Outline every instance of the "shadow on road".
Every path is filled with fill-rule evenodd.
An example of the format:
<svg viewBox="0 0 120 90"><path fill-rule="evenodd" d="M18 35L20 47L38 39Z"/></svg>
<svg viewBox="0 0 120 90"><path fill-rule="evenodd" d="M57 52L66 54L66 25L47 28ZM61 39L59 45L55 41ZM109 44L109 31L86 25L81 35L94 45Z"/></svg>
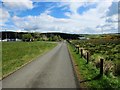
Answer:
<svg viewBox="0 0 120 90"><path fill-rule="evenodd" d="M81 83L91 81L95 80L99 80L102 76L103 75L99 74L98 75L92 78L93 79L83 80L79 82Z"/></svg>

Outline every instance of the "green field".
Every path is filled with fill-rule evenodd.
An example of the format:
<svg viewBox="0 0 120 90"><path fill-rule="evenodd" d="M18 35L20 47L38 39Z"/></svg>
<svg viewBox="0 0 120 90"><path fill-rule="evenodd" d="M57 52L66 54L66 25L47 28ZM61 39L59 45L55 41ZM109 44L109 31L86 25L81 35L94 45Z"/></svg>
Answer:
<svg viewBox="0 0 120 90"><path fill-rule="evenodd" d="M2 77L2 43L0 41L0 77Z"/></svg>
<svg viewBox="0 0 120 90"><path fill-rule="evenodd" d="M45 53L57 45L57 43L48 42L44 42L40 41L42 42L3 42L2 45L2 76L5 76L10 73L14 71L23 65L32 60L36 60L34 59L41 55Z"/></svg>

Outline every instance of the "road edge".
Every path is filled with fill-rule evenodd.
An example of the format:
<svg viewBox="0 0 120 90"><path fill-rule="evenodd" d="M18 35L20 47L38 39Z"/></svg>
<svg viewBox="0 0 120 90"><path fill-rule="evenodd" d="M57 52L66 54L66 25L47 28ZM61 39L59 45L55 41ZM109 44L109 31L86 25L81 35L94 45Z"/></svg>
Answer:
<svg viewBox="0 0 120 90"><path fill-rule="evenodd" d="M75 81L77 88L80 88L79 80L77 74L77 73L74 66L76 65L74 64L72 56L68 47L68 42L67 44L67 48L70 58L70 59L72 66L73 72L75 77Z"/></svg>

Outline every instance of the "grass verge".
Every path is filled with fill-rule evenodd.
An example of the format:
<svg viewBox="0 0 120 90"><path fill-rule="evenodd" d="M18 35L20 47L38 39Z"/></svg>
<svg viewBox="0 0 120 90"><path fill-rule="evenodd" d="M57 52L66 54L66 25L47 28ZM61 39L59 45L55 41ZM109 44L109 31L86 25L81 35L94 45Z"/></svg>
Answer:
<svg viewBox="0 0 120 90"><path fill-rule="evenodd" d="M58 43L44 42L3 42L2 45L2 77L3 77L14 71L18 69L25 64L33 60L36 60L34 59L41 55L55 47L57 44Z"/></svg>
<svg viewBox="0 0 120 90"><path fill-rule="evenodd" d="M80 87L83 88L98 88L102 89L109 88L116 88L116 89L120 88L120 78L114 77L112 75L108 76L104 75L101 77L100 78L99 71L92 63L88 64L86 64L86 60L84 58L80 58L80 56L78 53L77 55L75 51L74 53L74 48L70 45L68 43L68 47L71 54L72 58L74 62L74 66L76 70L77 68L76 73L77 71L77 76L79 79L80 83Z"/></svg>
<svg viewBox="0 0 120 90"><path fill-rule="evenodd" d="M0 77L2 77L2 42L0 42Z"/></svg>

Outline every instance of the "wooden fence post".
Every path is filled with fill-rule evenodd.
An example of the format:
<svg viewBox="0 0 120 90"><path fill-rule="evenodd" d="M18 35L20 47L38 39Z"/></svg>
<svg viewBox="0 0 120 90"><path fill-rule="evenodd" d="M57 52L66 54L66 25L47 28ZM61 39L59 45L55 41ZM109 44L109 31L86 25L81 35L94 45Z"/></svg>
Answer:
<svg viewBox="0 0 120 90"><path fill-rule="evenodd" d="M87 62L88 65L89 61L89 52L87 52L87 58L86 56Z"/></svg>
<svg viewBox="0 0 120 90"><path fill-rule="evenodd" d="M81 59L83 55L83 49L79 50L81 51Z"/></svg>
<svg viewBox="0 0 120 90"><path fill-rule="evenodd" d="M100 75L103 75L103 59L101 57L100 62Z"/></svg>

